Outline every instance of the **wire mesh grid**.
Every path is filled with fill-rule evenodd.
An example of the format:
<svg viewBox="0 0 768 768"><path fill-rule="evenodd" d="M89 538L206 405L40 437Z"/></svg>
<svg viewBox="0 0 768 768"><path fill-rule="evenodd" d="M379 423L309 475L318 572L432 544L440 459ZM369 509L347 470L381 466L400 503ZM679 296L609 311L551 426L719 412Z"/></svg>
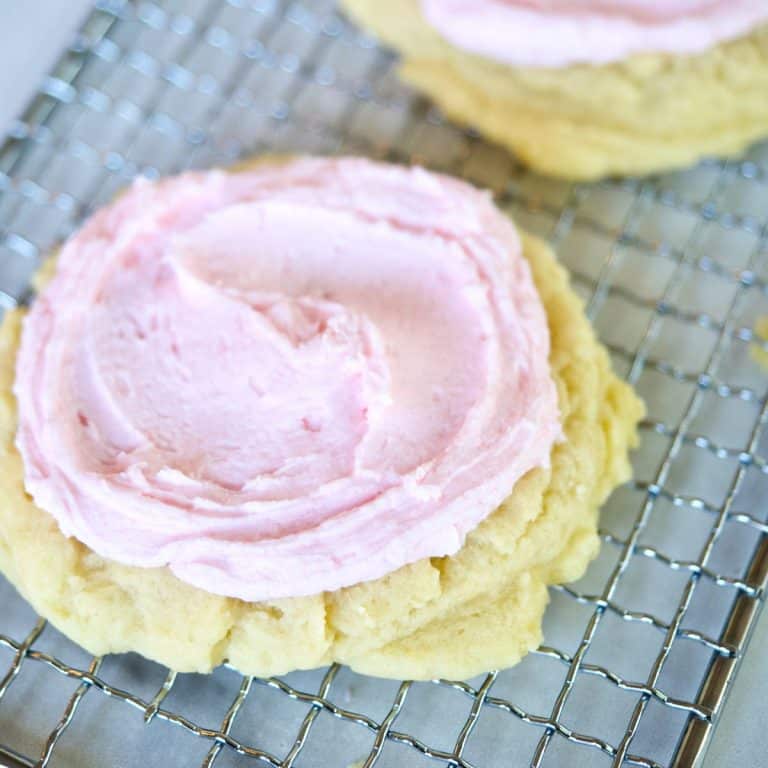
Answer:
<svg viewBox="0 0 768 768"><path fill-rule="evenodd" d="M555 588L545 619L546 643L515 668L465 682L414 683L368 679L339 666L262 681L223 667L210 676L180 675L131 654L93 659L36 616L4 580L0 587L0 765L118 765L427 766L695 765L701 757L762 602L768 571L768 437L763 433L768 414L768 345L756 328L768 309L768 146L758 146L741 162L705 162L689 171L654 178L579 185L545 180L523 171L505 152L446 122L431 105L397 81L394 57L344 20L330 0L168 0L164 2L101 0L21 120L15 121L0 152L0 306L11 307L27 299L30 277L46 251L133 177L226 163L257 151L344 152L421 164L457 174L490 188L521 225L551 241L568 267L618 371L634 384L649 405L633 482L616 492L602 513L602 553L579 584Z"/></svg>

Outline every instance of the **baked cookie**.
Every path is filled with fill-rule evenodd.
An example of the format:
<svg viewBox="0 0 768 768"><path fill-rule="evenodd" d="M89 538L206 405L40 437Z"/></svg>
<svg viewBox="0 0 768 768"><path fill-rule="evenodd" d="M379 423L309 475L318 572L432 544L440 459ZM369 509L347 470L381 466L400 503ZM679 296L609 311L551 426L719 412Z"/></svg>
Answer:
<svg viewBox="0 0 768 768"><path fill-rule="evenodd" d="M348 14L402 54L402 77L434 100L453 120L474 126L491 139L509 148L536 171L568 179L585 180L616 174L643 174L684 166L706 155L734 156L768 131L768 5L747 0L693 0L684 4L627 0L610 4L588 1L579 9L559 0L542 6L517 0L393 0L383 3L372 0L342 0Z"/></svg>
<svg viewBox="0 0 768 768"><path fill-rule="evenodd" d="M613 373L563 272L544 243L516 232L482 192L447 177L359 160L301 159L280 166L264 164L236 173L190 174L154 184L140 182L81 229L39 277L41 292L31 311L8 312L0 329L0 568L38 612L94 654L134 651L181 671L208 671L225 660L244 673L266 676L338 661L368 674L411 679L460 678L515 663L539 642L548 584L577 579L597 552L597 509L614 487L629 477L628 449L634 444L642 403ZM354 462L343 461L352 435Z"/></svg>

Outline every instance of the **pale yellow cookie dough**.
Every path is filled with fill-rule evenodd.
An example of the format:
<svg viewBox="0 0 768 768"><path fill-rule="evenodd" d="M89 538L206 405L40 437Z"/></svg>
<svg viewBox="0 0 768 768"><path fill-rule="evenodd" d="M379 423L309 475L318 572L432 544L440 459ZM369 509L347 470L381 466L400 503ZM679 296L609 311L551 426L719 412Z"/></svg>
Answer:
<svg viewBox="0 0 768 768"><path fill-rule="evenodd" d="M547 174L581 181L616 174L642 174L688 165L706 154L727 156L739 153L753 141L768 134L768 25L745 37L720 45L697 56L639 55L619 63L601 66L580 65L561 69L514 68L455 48L425 22L419 10L420 0L343 0L342 4L353 18L403 54L402 77L431 97L452 119L474 126L491 139L513 150L529 167Z"/></svg>
<svg viewBox="0 0 768 768"><path fill-rule="evenodd" d="M0 329L0 568L39 613L94 655L133 650L180 671L207 671L226 660L244 673L266 676L340 661L363 673L398 678L465 678L489 669L514 664L541 640L541 617L547 602L546 585L578 578L599 549L596 526L598 508L612 488L629 477L628 449L636 442L636 424L644 408L632 391L611 372L606 352L596 340L564 272L543 242L524 236L524 248L548 314L552 337L551 367L557 384L566 439L554 448L550 470L534 470L522 479L504 504L469 535L457 556L420 561L375 581L317 596L251 604L207 593L180 581L166 568L142 569L109 561L61 533L52 517L34 504L24 490L21 459L14 445L17 406L11 388L24 311L8 312Z"/></svg>
<svg viewBox="0 0 768 768"><path fill-rule="evenodd" d="M750 346L750 354L753 360L763 367L763 369L768 370L768 350L764 345L768 340L768 316L764 315L757 318L754 328L755 340L760 343L752 343Z"/></svg>

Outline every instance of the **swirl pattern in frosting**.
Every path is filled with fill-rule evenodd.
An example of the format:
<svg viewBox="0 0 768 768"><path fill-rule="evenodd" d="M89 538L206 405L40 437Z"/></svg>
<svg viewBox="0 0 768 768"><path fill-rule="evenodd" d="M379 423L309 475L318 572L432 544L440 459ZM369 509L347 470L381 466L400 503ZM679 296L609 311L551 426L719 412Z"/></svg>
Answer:
<svg viewBox="0 0 768 768"><path fill-rule="evenodd" d="M420 0L424 17L445 39L460 48L513 66L555 68L578 63L604 64L645 53L694 54L707 49L720 42L744 35L759 24L768 21L768 4L762 0Z"/></svg>
<svg viewBox="0 0 768 768"><path fill-rule="evenodd" d="M514 228L484 193L451 178L354 159L299 159L237 173L192 173L154 183L142 180L88 222L59 252L57 274L36 300L25 321L14 386L20 412L17 444L24 461L26 486L39 506L54 516L62 530L105 557L136 566L168 566L177 577L207 591L251 601L312 594L374 579L421 558L452 554L467 534L503 501L523 473L548 464L551 447L560 434L556 392L548 366L548 324Z"/></svg>

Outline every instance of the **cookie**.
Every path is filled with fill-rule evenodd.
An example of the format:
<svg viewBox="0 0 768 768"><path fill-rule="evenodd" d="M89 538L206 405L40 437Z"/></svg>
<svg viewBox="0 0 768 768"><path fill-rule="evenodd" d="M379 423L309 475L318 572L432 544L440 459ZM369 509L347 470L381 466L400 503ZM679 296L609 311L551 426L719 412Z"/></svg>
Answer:
<svg viewBox="0 0 768 768"><path fill-rule="evenodd" d="M23 462L15 444L18 412L13 385L24 310L7 312L0 330L0 568L39 613L93 654L135 651L177 670L205 672L226 661L244 673L267 676L338 661L366 674L412 679L465 678L490 668L512 665L541 640L541 618L547 602L547 585L577 579L598 550L597 519L599 506L616 485L629 477L628 449L636 442L636 425L644 409L632 391L611 372L607 353L596 340L580 303L546 244L526 235L522 247L546 314L551 343L549 364L556 391L563 434L552 450L550 463L525 473L506 500L470 532L456 554L417 560L381 577L319 594L254 601L216 594L182 580L167 567L138 567L101 556L74 537L65 537L53 516L39 508L25 491ZM46 267L39 282L47 281L52 267Z"/></svg>
<svg viewBox="0 0 768 768"><path fill-rule="evenodd" d="M453 46L424 19L419 0L393 0L384 4L369 0L344 0L343 5L351 17L402 54L401 77L430 97L457 123L473 126L490 139L512 150L527 165L539 172L572 180L590 180L612 175L637 175L683 167L706 155L731 156L741 153L748 145L768 133L768 27L763 25L740 37L688 55L642 53L604 64L575 63L562 67L512 66Z"/></svg>

